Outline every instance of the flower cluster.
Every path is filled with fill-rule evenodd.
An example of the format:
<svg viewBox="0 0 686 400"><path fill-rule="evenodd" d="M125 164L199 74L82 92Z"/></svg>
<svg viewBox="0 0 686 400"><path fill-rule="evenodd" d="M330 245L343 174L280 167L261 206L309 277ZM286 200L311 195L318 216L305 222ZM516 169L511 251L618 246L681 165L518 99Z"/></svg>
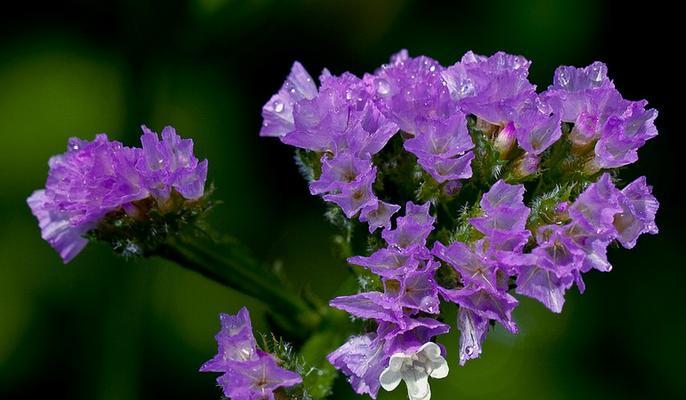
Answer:
<svg viewBox="0 0 686 400"><path fill-rule="evenodd" d="M218 372L223 374L216 380L222 388L225 396L233 400L275 399L274 392L280 388L293 386L301 383L302 379L298 373L282 368L279 364L279 360L272 355L259 349L254 338L248 310L244 307L235 315L220 314L221 329L215 337L218 345L218 353L210 360L201 366L200 372Z"/></svg>
<svg viewBox="0 0 686 400"><path fill-rule="evenodd" d="M28 204L39 222L43 238L58 252L65 263L73 259L86 245L88 240L83 236L96 227L110 212L121 211L135 218L142 218L152 202L160 211L168 208L179 198L189 201L198 200L203 196L207 172L207 160L199 162L193 153L193 143L191 139L182 139L171 126L163 129L161 141L156 133L143 126L140 148L123 146L120 142L110 141L105 134L99 134L91 142L74 138L70 139L66 153L52 157L49 162L49 172L45 188L34 192L28 199Z"/></svg>
<svg viewBox="0 0 686 400"><path fill-rule="evenodd" d="M439 313L438 287L434 279L434 274L439 264L432 259L430 252L426 247L426 240L433 229L434 219L429 213L429 203L420 206L407 202L405 216L397 218L395 229L384 230L382 235L388 245L367 257L352 257L348 261L353 264L364 266L382 278L384 292L374 291L332 299L331 306L346 311L355 317L377 320L376 332L354 337L328 357L331 363L349 376L350 382L358 393L366 393L375 398L380 386L390 391L398 386L399 379L405 380L410 398L416 400L430 397L428 377L443 378L448 374L448 367L438 347L426 347L432 338L449 330L449 326L424 315L435 315Z"/></svg>
<svg viewBox="0 0 686 400"><path fill-rule="evenodd" d="M443 349L434 339L450 329L440 321L440 301L457 304L460 364L481 355L483 341L494 322L515 334L518 330L512 314L518 303L513 293L537 299L553 312L562 312L565 292L575 283L582 293L585 288L582 274L592 270L611 271L606 249L613 241L632 249L641 233L657 234L655 219L658 204L643 176L620 189L614 169L638 161L637 150L656 134L654 109L646 109L647 102L624 100L608 77L606 65L596 62L585 68L558 67L552 86L540 93L528 79L529 60L502 52L486 57L469 52L447 69L428 57L411 57L403 50L373 74L334 76L324 70L318 89L300 63L296 63L280 91L264 106L262 136L277 136L285 143L306 150L311 171L310 191L339 206L345 215L368 223L371 254L347 259L379 278L375 290L334 298L330 305L373 323L328 356L329 361L346 376L356 392L375 398L380 387L391 391L404 379L410 399L430 399L429 377L443 378L448 372ZM405 202L405 216L393 218Z"/></svg>

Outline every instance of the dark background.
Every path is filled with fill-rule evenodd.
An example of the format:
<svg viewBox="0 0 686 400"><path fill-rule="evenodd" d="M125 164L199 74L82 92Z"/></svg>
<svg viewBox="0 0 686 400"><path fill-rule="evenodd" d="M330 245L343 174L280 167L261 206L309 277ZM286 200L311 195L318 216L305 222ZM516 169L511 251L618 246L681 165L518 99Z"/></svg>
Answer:
<svg viewBox="0 0 686 400"><path fill-rule="evenodd" d="M609 4L590 0L517 2L505 0L442 4L430 1L380 1L172 0L159 3L132 1L63 1L44 4L27 2L0 10L0 222L0 399L219 399L213 375L197 373L199 365L214 354L218 312L235 312L243 304L250 306L256 330L265 330L264 306L162 260L125 261L114 257L106 246L91 245L67 267L41 238L24 198L45 183L48 156L64 151L68 136L88 138L101 131L130 145L136 144L141 122L158 131L168 123L195 140L197 155L210 159L210 178L218 187L216 196L226 202L214 214L216 227L241 238L265 259L281 260L295 279L329 299L346 266L332 255L332 228L322 219L323 202L310 196L292 161L292 150L273 139L259 139L260 107L280 86L294 60L300 60L315 77L324 66L335 73L371 71L402 47L452 65L468 49L488 55L500 49L532 59L531 81L545 88L558 64L584 65L602 59L625 98L645 98L661 112L657 124L661 134L642 149L640 163L624 172L627 179L646 174L662 204L658 217L661 235L641 238L634 251L614 250L610 256L615 268L610 274L588 273L586 295L571 290L563 315L554 315L533 301L524 299L515 314L522 331L516 337L497 329L486 341L484 356L462 368L457 365L457 332L444 336L452 372L448 379L431 382L435 399L467 399L678 398L684 394L685 291L683 213L676 187L684 181L677 169L677 155L685 151L676 138L683 135L683 69L680 13L654 2ZM355 398L341 380L333 399ZM380 399L403 399L403 389Z"/></svg>

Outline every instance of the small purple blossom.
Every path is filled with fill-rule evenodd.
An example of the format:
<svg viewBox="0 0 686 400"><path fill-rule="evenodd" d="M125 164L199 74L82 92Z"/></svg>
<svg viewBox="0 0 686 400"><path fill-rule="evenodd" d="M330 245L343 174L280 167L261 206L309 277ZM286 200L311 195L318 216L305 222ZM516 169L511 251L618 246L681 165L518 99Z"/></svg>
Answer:
<svg viewBox="0 0 686 400"><path fill-rule="evenodd" d="M447 88L441 78L441 73L444 69L438 62L430 58L423 56L411 58L405 50L393 56L390 63L383 66L375 73L374 77L367 78L371 83L376 105L385 115L393 120L403 131L413 134L418 133L417 124L419 120L433 119L438 120L447 119L455 111L456 105L450 96Z"/></svg>
<svg viewBox="0 0 686 400"><path fill-rule="evenodd" d="M512 312L518 304L518 301L512 296L504 291L487 289L482 286L472 285L459 289L443 289L442 294L445 299L449 301L457 304L461 307L471 311L482 318L497 321L512 333L517 333L518 329L516 324L512 317Z"/></svg>
<svg viewBox="0 0 686 400"><path fill-rule="evenodd" d="M460 62L446 69L441 75L447 85L452 97L458 101L461 109L468 114L472 114L492 124L501 124L511 120L524 101L535 93L535 86L528 82L528 69L531 63L523 57L499 52L489 57L474 54L470 51L463 56Z"/></svg>
<svg viewBox="0 0 686 400"><path fill-rule="evenodd" d="M142 125L143 134L141 140L143 157L137 161L137 167L144 179L146 185L154 196L165 201L169 196L173 188L186 199L195 200L202 197L207 176L207 160L199 162L193 153L193 141L189 139L182 139L171 126L165 127L162 132L162 140L160 141L156 133Z"/></svg>
<svg viewBox="0 0 686 400"><path fill-rule="evenodd" d="M360 217L360 222L367 222L369 226L369 232L371 233L380 228L391 229L391 218L396 212L400 210L400 206L394 204L390 204L380 200L374 205L368 206L362 209Z"/></svg>
<svg viewBox="0 0 686 400"><path fill-rule="evenodd" d="M390 357L384 350L384 345L383 341L378 339L374 333L352 337L338 349L327 356L328 361L335 367L348 377L348 380L355 392L359 394L368 394L372 399L376 399L377 394L381 385L379 379L382 372L387 366L388 361Z"/></svg>
<svg viewBox="0 0 686 400"><path fill-rule="evenodd" d="M594 145L594 158L587 167L592 172L602 169L615 168L635 162L638 158L637 151L650 139L658 135L654 122L657 116L657 111L653 109L646 109L647 101L631 101L623 99L607 75L607 67L598 61L584 68L579 68L564 66L556 69L554 82L542 96L548 99L555 109L559 110L562 121L575 123L570 139L578 146Z"/></svg>
<svg viewBox="0 0 686 400"><path fill-rule="evenodd" d="M459 359L460 365L465 365L467 360L478 358L482 351L482 344L489 329L489 319L480 316L474 312L466 308L461 307L458 311L458 320L457 325L460 332L459 349Z"/></svg>
<svg viewBox="0 0 686 400"><path fill-rule="evenodd" d="M275 359L269 355L265 355L257 359L233 364L228 368L225 373L217 379L218 384L223 388L224 395L233 400L251 400L256 399L275 400L274 391L280 388L293 386L301 383L302 379L299 374L279 367Z"/></svg>
<svg viewBox="0 0 686 400"><path fill-rule="evenodd" d="M658 201L652 194L652 188L646 182L646 177L640 177L621 190L621 195L619 198L619 203L622 210L614 216L613 224L617 232L617 239L625 248L630 249L634 247L639 236L644 233L654 234L658 234L658 229L655 223L655 216L659 207Z"/></svg>
<svg viewBox="0 0 686 400"><path fill-rule="evenodd" d="M467 129L466 117L459 111L445 121L430 120L419 123L414 137L405 141L404 148L418 157L418 162L438 183L468 178L472 176L471 162L474 157L473 153L469 152L474 146Z"/></svg>
<svg viewBox="0 0 686 400"><path fill-rule="evenodd" d="M406 212L405 216L397 218L397 225L395 229L391 230L384 230L381 235L391 247L404 250L410 250L417 247L421 248L425 247L426 241L433 228L435 218L429 214L429 202L422 205L416 205L409 201L406 205Z"/></svg>
<svg viewBox="0 0 686 400"><path fill-rule="evenodd" d="M377 168L372 168L344 186L342 186L339 192L323 195L324 200L337 204L343 211L347 218L351 218L357 214L363 209L375 205L378 201L373 192L372 186L376 178Z"/></svg>
<svg viewBox="0 0 686 400"><path fill-rule="evenodd" d="M264 121L260 132L260 136L272 136L279 137L294 130L293 108L295 103L304 99L309 100L313 98L317 95L317 88L309 74L300 63L296 61L291 68L291 72L278 93L273 96L262 109L262 114Z"/></svg>
<svg viewBox="0 0 686 400"><path fill-rule="evenodd" d="M210 360L201 366L200 372L217 372L224 373L217 380L223 391L225 396L233 400L274 399L274 391L280 388L293 386L301 383L302 379L299 374L280 367L277 361L272 355L257 348L253 334L248 310L244 307L235 315L220 314L221 329L215 337L218 345L218 353Z"/></svg>

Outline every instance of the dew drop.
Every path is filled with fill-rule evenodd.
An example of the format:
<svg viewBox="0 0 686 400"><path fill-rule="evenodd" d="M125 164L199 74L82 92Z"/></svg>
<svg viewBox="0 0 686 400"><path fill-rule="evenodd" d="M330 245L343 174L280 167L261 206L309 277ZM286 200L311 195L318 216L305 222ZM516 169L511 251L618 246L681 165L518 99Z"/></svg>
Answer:
<svg viewBox="0 0 686 400"><path fill-rule="evenodd" d="M545 115L549 115L552 113L552 109L550 105L544 102L539 98L536 98L535 102L537 107L539 111L540 112Z"/></svg>
<svg viewBox="0 0 686 400"><path fill-rule="evenodd" d="M514 60L513 61L513 68L516 70L522 67L524 63L523 58L520 56L515 56Z"/></svg>
<svg viewBox="0 0 686 400"><path fill-rule="evenodd" d="M603 64L598 63L591 65L590 77L594 82L599 83L606 77L606 72L602 65Z"/></svg>
<svg viewBox="0 0 686 400"><path fill-rule="evenodd" d="M608 265L607 270L608 272L612 271L613 268L612 265Z"/></svg>
<svg viewBox="0 0 686 400"><path fill-rule="evenodd" d="M559 75L559 80L562 86L566 86L569 84L570 80L569 74L567 70L562 70Z"/></svg>
<svg viewBox="0 0 686 400"><path fill-rule="evenodd" d="M474 348L471 346L466 346L465 348L465 352L467 356L471 356L474 352Z"/></svg>
<svg viewBox="0 0 686 400"><path fill-rule="evenodd" d="M390 86L388 82L384 79L377 79L375 83L377 93L384 96L389 94L390 92Z"/></svg>
<svg viewBox="0 0 686 400"><path fill-rule="evenodd" d="M275 100L272 106L275 113L281 113L284 109L284 103L278 100Z"/></svg>
<svg viewBox="0 0 686 400"><path fill-rule="evenodd" d="M474 91L474 86L473 82L469 79L464 79L460 84L459 91L459 95L462 97L473 95Z"/></svg>
<svg viewBox="0 0 686 400"><path fill-rule="evenodd" d="M436 69L435 65L433 65L429 68L430 72L434 72Z"/></svg>
<svg viewBox="0 0 686 400"><path fill-rule="evenodd" d="M349 90L347 90L345 94L345 98L348 100L351 100L353 96L352 97L352 92Z"/></svg>

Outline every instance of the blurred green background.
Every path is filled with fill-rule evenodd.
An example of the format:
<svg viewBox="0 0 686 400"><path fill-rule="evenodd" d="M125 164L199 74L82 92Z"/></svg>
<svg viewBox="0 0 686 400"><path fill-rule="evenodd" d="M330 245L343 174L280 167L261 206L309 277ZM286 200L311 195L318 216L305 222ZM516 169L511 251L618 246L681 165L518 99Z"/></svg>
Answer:
<svg viewBox="0 0 686 400"><path fill-rule="evenodd" d="M553 70L559 64L586 65L595 60L605 60L618 87L628 99L646 98L662 113L657 122L661 135L642 149L640 165L625 170L626 179L646 174L662 204L658 219L661 235L642 238L633 251L612 251L613 273L588 273L586 295L571 290L563 315L554 315L535 302L524 299L515 314L522 331L516 337L497 329L486 341L483 356L464 367L457 366L457 332L444 336L452 372L449 378L431 383L435 399L609 399L680 398L684 392L684 315L683 208L677 197L677 156L683 148L677 143L680 96L675 85L683 85L683 70L674 56L676 13L652 1L636 8L589 0L516 2L511 0L456 2L445 5L430 1L380 1L172 0L163 2L74 0L41 4L26 2L0 12L0 191L0 399L219 399L214 375L197 373L199 365L214 354L219 312L235 312L243 304L250 306L256 330L265 330L264 306L162 260L123 261L103 245L91 245L67 267L41 238L24 198L45 183L48 156L64 151L68 136L88 138L101 131L129 144L136 144L142 122L158 131L168 123L195 140L197 155L210 159L210 179L218 186L216 197L226 202L214 212L215 227L240 237L265 259L281 260L294 279L328 299L345 272L345 264L333 256L332 228L323 220L324 204L309 194L292 161L292 151L275 140L258 138L261 106L281 84L293 60L300 60L315 77L324 66L335 73L371 71L402 47L452 65L468 49L487 54L503 49L532 58L531 80L543 88L550 83ZM355 399L343 380L338 381L333 399ZM380 399L404 399L403 389L391 394L381 393Z"/></svg>

